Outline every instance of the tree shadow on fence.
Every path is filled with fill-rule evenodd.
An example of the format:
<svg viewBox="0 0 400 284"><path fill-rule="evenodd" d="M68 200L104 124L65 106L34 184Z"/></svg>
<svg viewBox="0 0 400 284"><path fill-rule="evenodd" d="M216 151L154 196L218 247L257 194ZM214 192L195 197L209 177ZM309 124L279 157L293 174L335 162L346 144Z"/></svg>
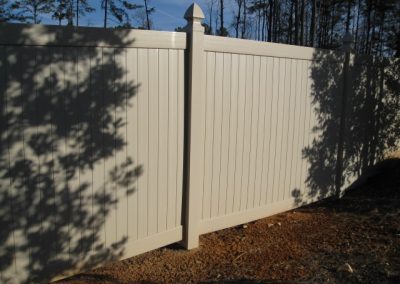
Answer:
<svg viewBox="0 0 400 284"><path fill-rule="evenodd" d="M353 64L349 66L350 81L349 94L347 98L345 127L344 134L343 174L340 182L342 189L351 185L355 180L368 173L369 169L378 162L384 159L386 154L400 147L400 85L399 70L400 62L399 58L390 60L355 57ZM313 56L311 71L312 86L311 91L313 109L317 119L317 124L312 130L315 138L310 145L302 150L303 159L306 159L309 165L306 185L310 190L305 194L296 189L291 192L297 206L305 204L307 199L318 199L330 196L335 193L335 177L337 161L337 155L343 87L343 56L338 52L331 52L317 49Z"/></svg>
<svg viewBox="0 0 400 284"><path fill-rule="evenodd" d="M128 30L79 30L40 26L18 26L10 34L9 27L0 29L0 38L12 37L13 45L0 45L0 130L0 276L3 283L15 281L29 283L48 280L69 270L92 267L102 262L118 258L123 253L126 236L111 242L104 237L104 225L106 217L118 204L120 196L132 194L135 189L131 186L140 174L141 168L133 163L133 159L126 154L124 161L107 170L104 166L106 159L114 159L116 153L125 153L125 142L126 120L118 118L118 114L125 113L130 98L135 95L137 86L127 80L123 63L114 59L125 58L124 48L97 47L102 46L124 47L132 43L127 37ZM43 38L47 38L46 46L33 44ZM122 195L115 192L122 191Z"/></svg>

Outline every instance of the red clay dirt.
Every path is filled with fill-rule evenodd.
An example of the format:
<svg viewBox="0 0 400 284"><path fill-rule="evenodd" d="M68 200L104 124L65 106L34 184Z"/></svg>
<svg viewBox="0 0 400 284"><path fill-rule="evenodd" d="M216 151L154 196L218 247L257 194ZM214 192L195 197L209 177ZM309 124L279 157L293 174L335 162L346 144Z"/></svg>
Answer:
<svg viewBox="0 0 400 284"><path fill-rule="evenodd" d="M356 188L350 191L341 200L325 200L319 203L236 227L201 236L199 248L192 251L186 251L173 245L122 261L109 264L103 267L60 281L60 283L168 283L219 282L276 283L400 283L400 169L399 160L392 165L367 179Z"/></svg>

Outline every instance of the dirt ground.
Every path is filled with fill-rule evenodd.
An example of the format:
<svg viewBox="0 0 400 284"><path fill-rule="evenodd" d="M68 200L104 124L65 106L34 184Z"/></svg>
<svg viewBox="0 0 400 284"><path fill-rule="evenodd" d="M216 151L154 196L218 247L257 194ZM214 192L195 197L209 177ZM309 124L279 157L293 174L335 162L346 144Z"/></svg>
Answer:
<svg viewBox="0 0 400 284"><path fill-rule="evenodd" d="M59 283L153 283L166 282L173 283L204 282L291 283L400 283L400 159L392 159L370 177L361 182L357 188L350 190L341 200L328 200L244 225L200 236L200 248L190 251L186 251L173 245L81 274L65 280Z"/></svg>

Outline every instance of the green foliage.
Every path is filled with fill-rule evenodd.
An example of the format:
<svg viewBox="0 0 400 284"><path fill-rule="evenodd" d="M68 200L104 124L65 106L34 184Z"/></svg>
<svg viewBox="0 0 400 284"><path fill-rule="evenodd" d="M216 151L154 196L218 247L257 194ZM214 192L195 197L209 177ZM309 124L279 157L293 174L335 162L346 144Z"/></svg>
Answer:
<svg viewBox="0 0 400 284"><path fill-rule="evenodd" d="M17 12L18 7L17 3L10 3L10 1L8 0L0 0L0 23L3 22L8 22L18 20L16 21L21 20L21 16L20 13Z"/></svg>
<svg viewBox="0 0 400 284"><path fill-rule="evenodd" d="M221 30L221 28L217 30L217 35L225 37L228 37L229 36L229 32L228 32L227 28L223 27Z"/></svg>
<svg viewBox="0 0 400 284"><path fill-rule="evenodd" d="M20 20L24 22L37 24L41 22L40 15L41 14L47 14L52 12L54 8L54 0L18 0L13 2L20 16Z"/></svg>
<svg viewBox="0 0 400 284"><path fill-rule="evenodd" d="M68 17L68 2L70 1L66 0L57 0L57 2L55 10L52 16L52 18L58 21L61 26L61 21L62 21Z"/></svg>
<svg viewBox="0 0 400 284"><path fill-rule="evenodd" d="M128 11L137 9L143 7L140 5L138 5L126 0L102 0L101 7L104 11L104 27L107 27L109 20L113 21L117 26L124 25L122 26L130 25L130 19Z"/></svg>
<svg viewBox="0 0 400 284"><path fill-rule="evenodd" d="M52 17L58 21L60 25L63 20L67 20L68 25L74 25L74 20L76 18L75 25L79 25L79 17L84 16L88 13L95 11L95 9L89 5L88 0L56 0L55 10Z"/></svg>

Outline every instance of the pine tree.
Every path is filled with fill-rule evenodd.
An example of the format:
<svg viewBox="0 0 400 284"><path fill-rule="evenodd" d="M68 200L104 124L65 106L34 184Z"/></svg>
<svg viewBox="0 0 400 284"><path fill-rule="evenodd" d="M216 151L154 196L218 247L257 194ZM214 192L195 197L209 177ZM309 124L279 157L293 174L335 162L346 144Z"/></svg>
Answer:
<svg viewBox="0 0 400 284"><path fill-rule="evenodd" d="M155 12L155 8L153 7L149 7L148 4L148 0L144 0L145 13L146 17L146 29L150 30L151 29L151 25L152 21L150 19L150 15Z"/></svg>
<svg viewBox="0 0 400 284"><path fill-rule="evenodd" d="M220 20L220 27L217 32L218 35L223 36L228 36L229 34L227 29L225 28L224 23L224 0L220 0L219 4L220 4L219 10L220 14L219 16Z"/></svg>
<svg viewBox="0 0 400 284"><path fill-rule="evenodd" d="M55 10L52 16L53 19L57 20L59 25L61 25L62 21L67 18L67 9L68 5L67 4L68 0L57 0Z"/></svg>
<svg viewBox="0 0 400 284"><path fill-rule="evenodd" d="M18 10L21 16L21 19L25 22L37 24L41 22L40 15L41 14L47 14L52 12L54 8L54 0L19 0L14 2L14 3L18 8Z"/></svg>
<svg viewBox="0 0 400 284"><path fill-rule="evenodd" d="M74 18L75 20L75 25L79 27L79 18L85 15L94 11L95 9L90 6L87 0L56 0L56 8L54 13L53 18L59 21L59 25L61 25L61 21L65 19L68 25L74 25Z"/></svg>
<svg viewBox="0 0 400 284"><path fill-rule="evenodd" d="M76 22L76 26L79 26L79 18L80 16L84 16L88 13L91 13L95 11L95 9L89 5L88 0L74 0L76 1L75 12Z"/></svg>
<svg viewBox="0 0 400 284"><path fill-rule="evenodd" d="M107 28L108 25L108 21L112 18L109 17L112 16L117 24L120 25L126 26L128 24L130 27L130 23L129 25L130 20L128 12L129 10L133 10L141 7L140 5L134 4L126 0L102 0L101 5L101 7L104 11L104 28Z"/></svg>
<svg viewBox="0 0 400 284"><path fill-rule="evenodd" d="M17 4L15 2L11 4L9 0L0 0L0 23L3 22L18 21L22 20L22 16L18 13L17 9L19 8Z"/></svg>

